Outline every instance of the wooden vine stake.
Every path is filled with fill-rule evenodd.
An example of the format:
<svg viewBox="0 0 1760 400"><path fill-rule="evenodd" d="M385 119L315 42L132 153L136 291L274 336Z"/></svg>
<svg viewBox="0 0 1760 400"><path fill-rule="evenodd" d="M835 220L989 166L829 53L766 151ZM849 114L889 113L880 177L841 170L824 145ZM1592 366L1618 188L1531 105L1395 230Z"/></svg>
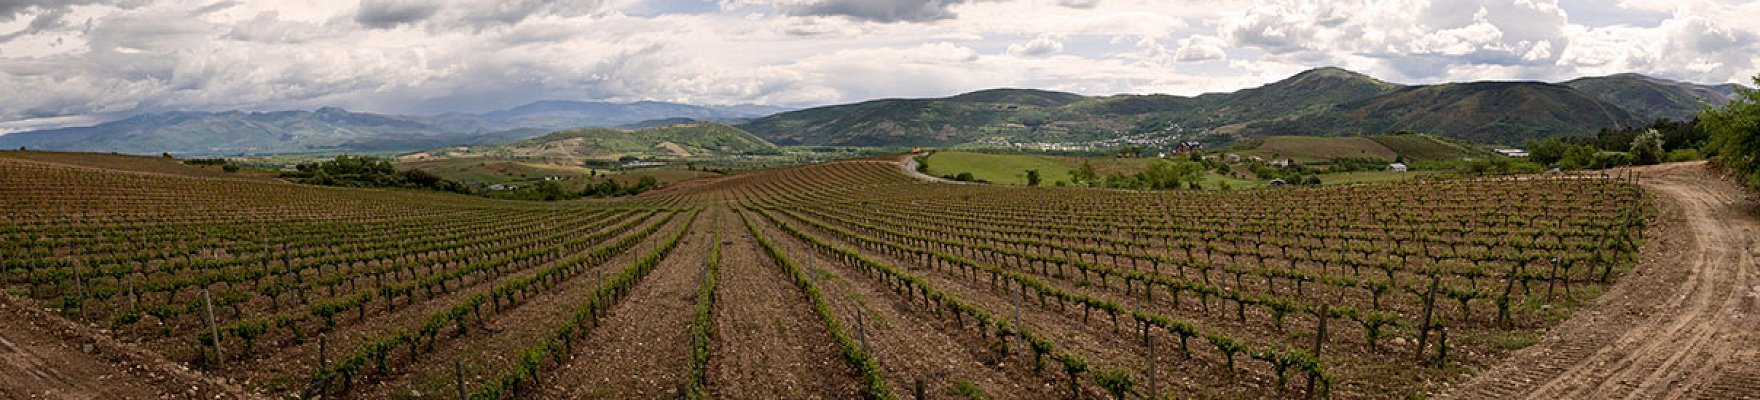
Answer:
<svg viewBox="0 0 1760 400"><path fill-rule="evenodd" d="M135 289L135 274L128 274L128 293L130 308L131 311L138 311L138 295Z"/></svg>
<svg viewBox="0 0 1760 400"><path fill-rule="evenodd" d="M211 330L211 339L215 353L216 365L222 368L224 367L224 359L220 343L220 337L216 321L214 316L210 293L207 288L203 288L204 309L207 321Z"/></svg>
<svg viewBox="0 0 1760 400"><path fill-rule="evenodd" d="M1331 316L1330 305L1324 303L1321 305L1318 325L1312 352L1315 359L1320 359L1322 347L1326 337L1327 331L1326 327L1327 321Z"/></svg>
<svg viewBox="0 0 1760 400"><path fill-rule="evenodd" d="M84 305L85 293L83 285L83 279L80 268L82 263L76 259L72 261L72 267L76 283L76 294L79 300L78 305L80 315L83 316L85 310Z"/></svg>
<svg viewBox="0 0 1760 400"><path fill-rule="evenodd" d="M873 356L865 332L865 318L863 313L859 310L856 313L858 329L858 334L864 353L868 354L871 359Z"/></svg>
<svg viewBox="0 0 1760 400"><path fill-rule="evenodd" d="M1022 347L1027 345L1023 338L1021 315L1021 304L1024 288L1024 286L1020 286L1016 293L1014 300L1014 324L1015 336L1020 345L1016 347ZM1011 347L1011 351L1024 356L1024 353L1015 348Z"/></svg>
<svg viewBox="0 0 1760 400"><path fill-rule="evenodd" d="M462 369L462 361L455 359L454 365L456 389L460 400L468 400L468 395L466 389L464 378L464 373Z"/></svg>
<svg viewBox="0 0 1760 400"><path fill-rule="evenodd" d="M1152 399L1159 395L1158 384L1156 375L1157 371L1158 357L1158 350L1154 340L1150 337L1147 344L1149 355L1148 371L1147 375L1148 381L1148 388L1147 397Z"/></svg>

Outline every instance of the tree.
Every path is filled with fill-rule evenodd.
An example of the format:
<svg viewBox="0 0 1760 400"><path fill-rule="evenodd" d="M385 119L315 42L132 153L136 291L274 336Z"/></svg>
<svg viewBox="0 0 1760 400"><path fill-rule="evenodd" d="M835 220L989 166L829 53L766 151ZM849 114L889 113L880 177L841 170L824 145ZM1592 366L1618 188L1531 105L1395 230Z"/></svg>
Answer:
<svg viewBox="0 0 1760 400"><path fill-rule="evenodd" d="M1070 172L1072 182L1091 185L1101 177L1099 175L1092 165L1090 161L1084 160L1081 166L1076 170Z"/></svg>
<svg viewBox="0 0 1760 400"><path fill-rule="evenodd" d="M1558 137L1551 137L1542 141L1536 142L1530 141L1528 145L1530 148L1530 154L1529 159L1534 162L1544 166L1552 165L1564 159L1566 154L1573 146L1562 139Z"/></svg>
<svg viewBox="0 0 1760 400"><path fill-rule="evenodd" d="M1649 129L1638 135L1631 144L1631 151L1635 164L1643 165L1656 164L1662 160L1664 150L1663 145L1664 141L1661 133L1655 129Z"/></svg>
<svg viewBox="0 0 1760 400"><path fill-rule="evenodd" d="M1566 149L1562 153L1562 158L1557 161L1558 167L1569 170L1591 168L1595 165L1597 150L1588 146L1579 146L1566 144Z"/></svg>
<svg viewBox="0 0 1760 400"><path fill-rule="evenodd" d="M1186 162L1172 162L1163 160L1152 163L1143 173L1146 182L1149 188L1158 190L1177 189L1185 182L1195 181L1204 170L1202 164Z"/></svg>
<svg viewBox="0 0 1760 400"><path fill-rule="evenodd" d="M1038 186L1041 180L1040 174L1038 170L1030 169L1026 171L1026 178L1028 186Z"/></svg>
<svg viewBox="0 0 1760 400"><path fill-rule="evenodd" d="M1702 112L1699 120L1712 137L1707 149L1726 165L1737 173L1745 184L1760 187L1760 143L1760 90L1738 87L1735 98L1728 104ZM1755 76L1753 80L1756 85L1760 85L1760 76Z"/></svg>
<svg viewBox="0 0 1760 400"><path fill-rule="evenodd" d="M535 189L540 196L545 200L560 200L569 196L558 182L546 180L536 184Z"/></svg>

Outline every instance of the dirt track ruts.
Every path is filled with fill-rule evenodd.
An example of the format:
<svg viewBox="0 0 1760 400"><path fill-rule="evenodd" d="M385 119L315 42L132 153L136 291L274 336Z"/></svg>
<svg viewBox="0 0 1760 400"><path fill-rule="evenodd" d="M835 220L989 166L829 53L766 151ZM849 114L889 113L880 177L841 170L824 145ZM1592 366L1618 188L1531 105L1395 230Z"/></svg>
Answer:
<svg viewBox="0 0 1760 400"><path fill-rule="evenodd" d="M1700 162L1638 168L1643 186L1660 207L1659 222L1649 232L1639 265L1598 300L1546 335L1539 344L1518 352L1510 359L1443 394L1443 398L1613 399L1760 398L1760 279L1760 265L1756 265L1755 238L1760 228L1752 195Z"/></svg>

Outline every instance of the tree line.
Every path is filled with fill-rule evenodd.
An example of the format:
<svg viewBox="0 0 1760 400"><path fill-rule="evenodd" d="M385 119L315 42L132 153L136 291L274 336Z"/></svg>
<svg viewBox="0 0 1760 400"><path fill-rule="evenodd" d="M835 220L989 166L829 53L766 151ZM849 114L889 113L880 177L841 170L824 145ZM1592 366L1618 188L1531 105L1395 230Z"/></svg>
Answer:
<svg viewBox="0 0 1760 400"><path fill-rule="evenodd" d="M578 191L569 190L556 181L543 181L528 187L509 190L481 190L460 182L441 177L417 168L398 170L390 160L377 157L340 155L331 160L297 164L295 171L282 172L281 177L296 182L317 185L351 187L403 188L432 190L504 199L557 201L591 197L598 198L634 195L662 186L653 176L644 176L629 185L609 178Z"/></svg>

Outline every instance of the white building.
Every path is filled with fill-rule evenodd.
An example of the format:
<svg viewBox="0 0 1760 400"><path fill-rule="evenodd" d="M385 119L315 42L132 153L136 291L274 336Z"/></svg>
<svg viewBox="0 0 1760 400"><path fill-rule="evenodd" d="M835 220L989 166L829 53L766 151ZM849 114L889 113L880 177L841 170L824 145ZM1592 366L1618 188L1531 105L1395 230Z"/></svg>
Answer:
<svg viewBox="0 0 1760 400"><path fill-rule="evenodd" d="M1392 163L1388 165L1388 170L1392 172L1407 172L1408 168L1404 163Z"/></svg>
<svg viewBox="0 0 1760 400"><path fill-rule="evenodd" d="M1494 151L1505 156L1510 157L1528 157L1529 153L1522 149L1508 148L1510 149L1494 149Z"/></svg>

